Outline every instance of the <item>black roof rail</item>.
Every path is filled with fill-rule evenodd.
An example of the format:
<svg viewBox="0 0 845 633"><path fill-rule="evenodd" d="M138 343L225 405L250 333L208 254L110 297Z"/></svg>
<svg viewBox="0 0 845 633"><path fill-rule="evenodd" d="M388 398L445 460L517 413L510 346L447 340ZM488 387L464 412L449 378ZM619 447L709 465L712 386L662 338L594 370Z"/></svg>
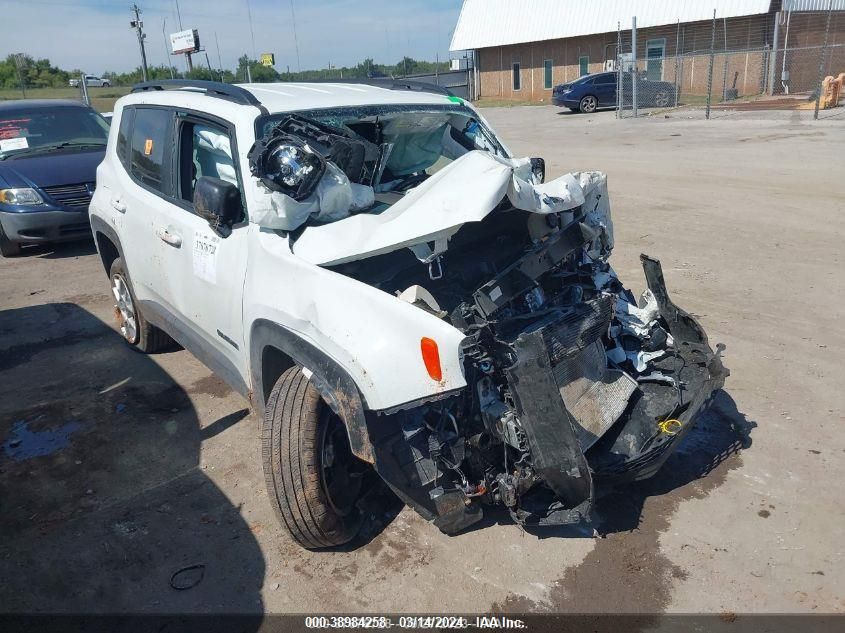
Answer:
<svg viewBox="0 0 845 633"><path fill-rule="evenodd" d="M266 109L253 93L237 85L205 80L189 80L176 79L172 80L157 80L144 82L136 84L132 87L131 92L159 91L167 89L175 89L186 88L204 91L206 95L229 100L245 105L252 105L259 108L266 114Z"/></svg>
<svg viewBox="0 0 845 633"><path fill-rule="evenodd" d="M412 80L385 78L372 78L363 80L363 83L392 90L404 90L422 92L428 92L450 96L454 96L452 92L446 87L426 82Z"/></svg>

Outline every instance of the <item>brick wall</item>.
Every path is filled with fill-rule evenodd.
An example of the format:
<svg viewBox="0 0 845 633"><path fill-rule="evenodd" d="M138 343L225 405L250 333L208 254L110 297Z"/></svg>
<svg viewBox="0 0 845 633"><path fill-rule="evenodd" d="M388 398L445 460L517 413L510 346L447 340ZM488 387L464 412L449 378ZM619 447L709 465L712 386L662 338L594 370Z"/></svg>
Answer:
<svg viewBox="0 0 845 633"><path fill-rule="evenodd" d="M581 76L580 57L588 57L587 70L591 73L604 71L606 60L616 57L617 32L482 49L477 52L481 97L519 101L550 102L552 89L545 86L544 60L552 60L552 86L574 80ZM726 79L728 88L735 86L741 96L759 94L765 86L768 54L764 49L772 44L775 14L717 20L716 51L723 51L727 42L727 53L718 53L714 65L713 92L720 94ZM712 26L710 20L673 26L638 29L638 59L646 59L646 42L652 39L665 39L665 57L662 80L673 82L677 79L685 94L706 94ZM823 40L826 14L796 14L792 16L788 45L798 47L820 46ZM795 85L805 86L815 81L818 71L818 52L814 51L795 55ZM836 12L832 23L830 45L845 44L845 12ZM831 53L831 73L837 74L845 69L836 70L845 46ZM630 50L630 31L623 31L623 50ZM514 64L519 64L519 90L514 89ZM784 34L782 26L779 42L782 47ZM776 77L779 86L780 72L779 65ZM676 60L677 51L683 55ZM777 63L783 60L779 53Z"/></svg>

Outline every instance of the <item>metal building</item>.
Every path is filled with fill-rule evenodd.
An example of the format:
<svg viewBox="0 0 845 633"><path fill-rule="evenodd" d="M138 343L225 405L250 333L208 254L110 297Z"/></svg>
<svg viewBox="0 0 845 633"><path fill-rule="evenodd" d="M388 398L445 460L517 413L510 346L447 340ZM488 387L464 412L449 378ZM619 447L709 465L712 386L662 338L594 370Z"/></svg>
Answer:
<svg viewBox="0 0 845 633"><path fill-rule="evenodd" d="M695 58L707 54L713 45L720 53L732 53L732 59L724 63L740 94L789 92L790 83L804 90L818 74L818 63L812 64L813 54L802 52L823 45L828 8L834 11L829 41L834 48L830 61L831 73L841 66L845 72L845 0L591 0L464 0L450 47L452 51L472 51L475 58L475 91L480 97L521 101L550 101L552 86L612 67L622 51L630 51L632 17L637 17L637 58L645 61L643 71L651 78L678 82L671 74L682 71L687 92L706 90L705 75ZM797 64L791 73L786 62ZM686 65L675 63L685 57Z"/></svg>

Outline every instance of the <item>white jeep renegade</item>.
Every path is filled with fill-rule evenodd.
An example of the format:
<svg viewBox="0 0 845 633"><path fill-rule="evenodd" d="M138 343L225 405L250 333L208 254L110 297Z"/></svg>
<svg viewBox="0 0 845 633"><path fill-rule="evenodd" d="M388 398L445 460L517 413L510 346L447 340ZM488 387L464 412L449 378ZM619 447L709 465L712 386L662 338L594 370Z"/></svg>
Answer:
<svg viewBox="0 0 845 633"><path fill-rule="evenodd" d="M244 395L261 414L264 469L270 498L282 523L301 546L318 549L348 542L357 534L378 475L404 501L446 533L456 533L481 519L483 506L502 506L519 524L541 526L587 521L597 482L615 483L654 475L728 374L696 321L669 300L658 260L641 257L649 289L637 304L607 263L614 239L605 177L599 172L572 173L545 184L542 159L515 159L473 106L435 86L386 81L379 84L347 83L226 85L209 82L143 83L116 104L105 161L100 165L90 211L92 230L115 297L120 330L129 344L148 353L179 343Z"/></svg>

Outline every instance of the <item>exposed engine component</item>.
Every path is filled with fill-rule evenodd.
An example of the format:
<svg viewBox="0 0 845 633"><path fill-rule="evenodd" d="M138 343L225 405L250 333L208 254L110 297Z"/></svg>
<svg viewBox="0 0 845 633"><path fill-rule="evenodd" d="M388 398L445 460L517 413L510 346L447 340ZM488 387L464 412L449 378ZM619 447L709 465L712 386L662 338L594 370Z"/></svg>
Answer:
<svg viewBox="0 0 845 633"><path fill-rule="evenodd" d="M444 531L453 534L481 518L481 504L503 505L517 523L529 525L565 524L586 520L592 505L595 480L643 479L654 473L668 456L670 447L690 428L692 416L722 383L726 372L697 323L669 300L658 261L642 256L648 289L638 306L607 263L614 241L604 176L592 174L580 177L586 186L583 205L544 215L517 210L505 200L483 223L467 225L440 245L419 244L334 266L335 270L388 292L451 324L465 335L461 348L467 389L442 395L387 415L372 415L369 425L376 454L376 469L399 495ZM431 256L437 254L437 274L431 274Z"/></svg>

